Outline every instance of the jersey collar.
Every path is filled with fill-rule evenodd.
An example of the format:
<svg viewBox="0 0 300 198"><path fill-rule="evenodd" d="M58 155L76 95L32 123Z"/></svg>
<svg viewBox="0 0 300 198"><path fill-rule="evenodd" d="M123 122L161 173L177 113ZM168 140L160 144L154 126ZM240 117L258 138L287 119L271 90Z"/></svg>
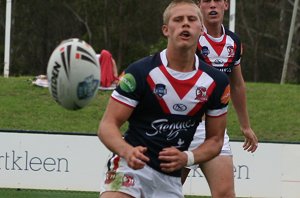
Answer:
<svg viewBox="0 0 300 198"><path fill-rule="evenodd" d="M168 64L168 62L166 54L167 49L164 49L164 50L160 52L160 56L162 63L166 68ZM197 55L195 53L195 63L194 67L195 66L194 68L198 68L199 64L199 60Z"/></svg>
<svg viewBox="0 0 300 198"><path fill-rule="evenodd" d="M215 42L221 42L223 39L225 35L225 29L223 25L224 24L221 25L222 31L222 35L221 36L217 38L213 37L207 33L207 28L204 26L203 25L204 29L203 27L204 32L207 36L208 38Z"/></svg>

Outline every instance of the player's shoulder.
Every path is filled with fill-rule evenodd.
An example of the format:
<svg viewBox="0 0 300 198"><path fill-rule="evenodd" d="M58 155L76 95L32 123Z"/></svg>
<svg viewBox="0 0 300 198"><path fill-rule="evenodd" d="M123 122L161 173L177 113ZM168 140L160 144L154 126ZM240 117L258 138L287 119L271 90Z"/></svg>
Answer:
<svg viewBox="0 0 300 198"><path fill-rule="evenodd" d="M223 72L220 71L214 67L208 64L204 61L200 59L199 60L199 69L208 74L215 82L223 84L224 82L225 84L229 83L229 79L227 74Z"/></svg>
<svg viewBox="0 0 300 198"><path fill-rule="evenodd" d="M159 55L157 52L156 54L147 56L140 59L130 64L128 67L129 68L134 69L132 68L139 70L144 70L148 68L148 69L152 66L154 66L158 64L159 64L160 58L159 60Z"/></svg>
<svg viewBox="0 0 300 198"><path fill-rule="evenodd" d="M240 41L241 43L240 38L237 33L234 32L225 27L224 26L225 33L226 35L231 37L234 41L240 43Z"/></svg>

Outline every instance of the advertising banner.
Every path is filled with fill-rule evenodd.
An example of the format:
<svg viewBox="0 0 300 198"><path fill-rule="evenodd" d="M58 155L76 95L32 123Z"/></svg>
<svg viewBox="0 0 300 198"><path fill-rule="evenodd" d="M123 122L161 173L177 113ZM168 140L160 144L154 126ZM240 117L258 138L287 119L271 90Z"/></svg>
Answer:
<svg viewBox="0 0 300 198"><path fill-rule="evenodd" d="M0 132L0 188L17 188L38 189L61 190L90 191L94 191L98 192L100 189L100 183L103 179L104 169L108 156L110 153L99 140L97 136L73 135L51 134L32 133ZM242 146L243 142L230 142L233 152L235 188L237 197L292 198L299 198L300 192L300 144L264 143L260 143L258 149L255 153L249 153L243 150ZM190 173L183 188L185 195L203 195L210 196L210 192L204 176L199 168Z"/></svg>
<svg viewBox="0 0 300 198"><path fill-rule="evenodd" d="M57 135L24 133L0 133L0 187L9 188L51 189L58 190L98 191L100 184L100 180L103 168L105 165L109 151L104 147L96 136Z"/></svg>

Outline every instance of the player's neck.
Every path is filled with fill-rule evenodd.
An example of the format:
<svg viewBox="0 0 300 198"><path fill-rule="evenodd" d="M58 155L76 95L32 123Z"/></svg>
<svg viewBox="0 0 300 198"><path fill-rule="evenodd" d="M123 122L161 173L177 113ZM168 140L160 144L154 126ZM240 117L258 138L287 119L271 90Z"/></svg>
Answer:
<svg viewBox="0 0 300 198"><path fill-rule="evenodd" d="M213 37L216 38L218 38L222 36L223 35L223 31L222 24L206 24L205 26L207 31L207 35L208 34Z"/></svg>
<svg viewBox="0 0 300 198"><path fill-rule="evenodd" d="M195 70L195 54L193 51L189 51L185 50L183 51L167 49L167 53L166 54L168 61L168 67L176 71L183 72L189 72Z"/></svg>

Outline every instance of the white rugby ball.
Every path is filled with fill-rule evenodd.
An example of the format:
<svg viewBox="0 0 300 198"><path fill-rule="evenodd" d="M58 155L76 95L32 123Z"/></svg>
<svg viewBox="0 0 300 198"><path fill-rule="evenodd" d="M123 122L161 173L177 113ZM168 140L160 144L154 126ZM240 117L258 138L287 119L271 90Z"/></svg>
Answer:
<svg viewBox="0 0 300 198"><path fill-rule="evenodd" d="M84 107L89 104L96 94L100 83L100 68L98 60L96 58L96 54L93 48L86 42L76 38L72 38L61 42L52 53L48 62L47 71L47 75L50 93L56 102L63 107L70 110L76 110Z"/></svg>

